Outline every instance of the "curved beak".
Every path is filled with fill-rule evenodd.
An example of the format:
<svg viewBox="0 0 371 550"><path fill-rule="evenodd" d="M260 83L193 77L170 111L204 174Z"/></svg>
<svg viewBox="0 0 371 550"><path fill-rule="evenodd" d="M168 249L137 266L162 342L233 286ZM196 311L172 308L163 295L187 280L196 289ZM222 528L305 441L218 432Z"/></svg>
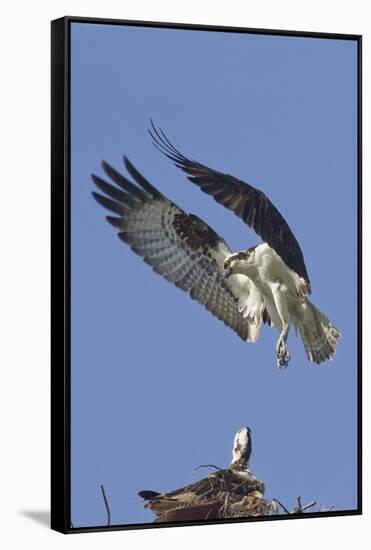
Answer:
<svg viewBox="0 0 371 550"><path fill-rule="evenodd" d="M230 267L226 269L224 269L224 277L227 278L231 275L231 269Z"/></svg>

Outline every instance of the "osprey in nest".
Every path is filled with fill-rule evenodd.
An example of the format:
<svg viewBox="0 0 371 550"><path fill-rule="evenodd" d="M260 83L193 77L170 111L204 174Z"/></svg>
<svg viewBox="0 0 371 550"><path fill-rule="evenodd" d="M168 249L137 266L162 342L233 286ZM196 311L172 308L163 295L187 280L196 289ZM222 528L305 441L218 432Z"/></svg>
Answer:
<svg viewBox="0 0 371 550"><path fill-rule="evenodd" d="M176 149L161 130L157 130L152 123L151 135L155 146L187 174L189 180L239 217L262 238L264 243L233 254L225 240L202 220L193 214L188 214L162 194L141 175L125 156L124 163L135 184L103 161L103 168L112 183L93 175L93 181L103 194L93 193L98 202L116 215L107 217L108 222L116 228L121 239L160 275L186 292L247 342L256 342L263 322L276 327L279 332L276 349L278 367L286 367L290 358L287 342L290 326L300 333L308 360L318 364L333 357L340 334L333 324L307 299L311 291L309 278L300 246L285 220L263 192L228 174L224 174L187 158Z"/></svg>
<svg viewBox="0 0 371 550"><path fill-rule="evenodd" d="M199 520L266 515L272 511L272 503L263 498L265 488L263 482L257 479L248 468L248 463L251 453L251 430L247 427L243 427L237 432L234 441L232 462L227 469L221 469L194 483L177 490L163 494L147 490L137 493L147 501L145 507L153 511L156 515L155 522L172 521Z"/></svg>

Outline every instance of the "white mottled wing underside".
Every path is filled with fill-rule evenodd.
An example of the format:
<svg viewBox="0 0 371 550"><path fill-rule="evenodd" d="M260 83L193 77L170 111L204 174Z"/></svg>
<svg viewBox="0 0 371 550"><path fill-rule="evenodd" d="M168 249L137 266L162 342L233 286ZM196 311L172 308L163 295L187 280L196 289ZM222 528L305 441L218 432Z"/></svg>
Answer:
<svg viewBox="0 0 371 550"><path fill-rule="evenodd" d="M238 303L239 296L237 284L232 285L224 278L221 266L230 251L223 239L205 223L194 215L188 215L160 193L125 159L126 168L137 184L135 185L107 164L103 163L104 170L115 185L107 182L97 176L93 176L94 183L105 194L93 193L99 203L116 214L116 216L108 216L107 220L118 230L119 237L126 243L152 267L154 271L183 290L234 331L244 340L250 341L256 339L252 333L250 320L239 310Z"/></svg>

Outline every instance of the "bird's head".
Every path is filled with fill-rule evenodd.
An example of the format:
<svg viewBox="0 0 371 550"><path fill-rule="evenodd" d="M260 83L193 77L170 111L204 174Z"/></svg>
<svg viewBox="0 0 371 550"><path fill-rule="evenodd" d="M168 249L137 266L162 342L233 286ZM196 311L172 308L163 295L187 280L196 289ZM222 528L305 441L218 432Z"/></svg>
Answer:
<svg viewBox="0 0 371 550"><path fill-rule="evenodd" d="M235 435L233 448L232 455L232 461L230 467L236 469L248 469L248 464L252 449L251 433L251 429L246 426L240 429Z"/></svg>
<svg viewBox="0 0 371 550"><path fill-rule="evenodd" d="M224 275L227 279L231 274L243 274L248 267L254 263L255 255L255 247L245 250L244 251L229 255L224 262Z"/></svg>

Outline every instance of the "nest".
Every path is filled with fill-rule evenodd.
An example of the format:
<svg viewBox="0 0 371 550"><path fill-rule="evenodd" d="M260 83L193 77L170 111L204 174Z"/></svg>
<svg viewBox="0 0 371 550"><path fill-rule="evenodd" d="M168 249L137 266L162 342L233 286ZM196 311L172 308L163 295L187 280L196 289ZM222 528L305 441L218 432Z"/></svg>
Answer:
<svg viewBox="0 0 371 550"><path fill-rule="evenodd" d="M151 509L156 515L155 522L186 521L229 518L248 517L267 515L272 512L272 503L263 498L265 488L263 482L257 479L251 474L245 471L238 471L230 469L225 469L211 474L193 484L187 486L172 492L156 496L146 503L145 507Z"/></svg>

